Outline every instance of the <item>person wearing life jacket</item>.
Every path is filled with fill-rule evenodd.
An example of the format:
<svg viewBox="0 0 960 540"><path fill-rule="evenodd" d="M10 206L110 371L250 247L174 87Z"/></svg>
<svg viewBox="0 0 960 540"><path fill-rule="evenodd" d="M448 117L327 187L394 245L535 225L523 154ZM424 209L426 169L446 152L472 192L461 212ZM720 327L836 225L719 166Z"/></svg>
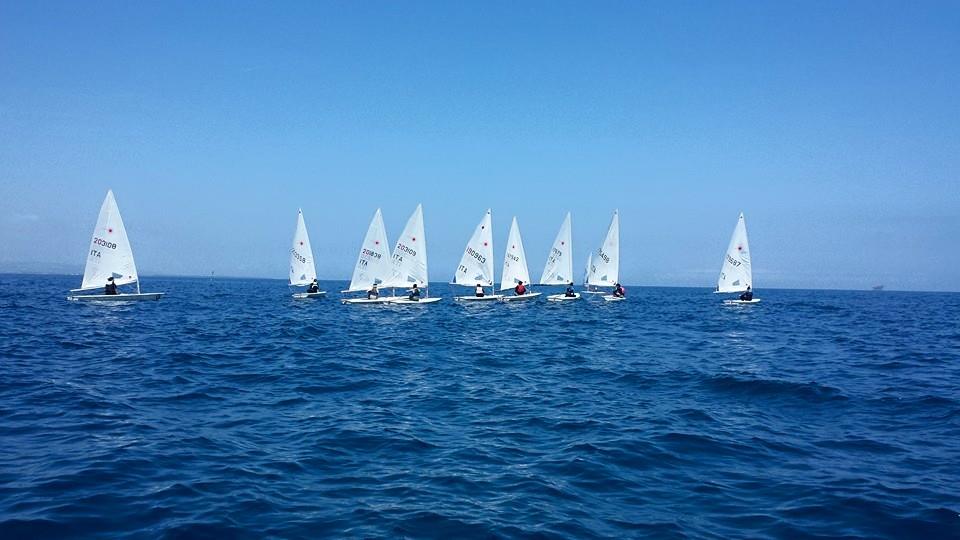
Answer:
<svg viewBox="0 0 960 540"><path fill-rule="evenodd" d="M613 293L613 297L621 298L625 297L625 291L621 284L620 283L616 283Z"/></svg>
<svg viewBox="0 0 960 540"><path fill-rule="evenodd" d="M118 293L117 286L115 282L113 276L107 278L107 282L105 286L104 295L117 295Z"/></svg>
<svg viewBox="0 0 960 540"><path fill-rule="evenodd" d="M309 293L317 293L319 292L319 288L317 279L314 279L310 285L309 286L306 292Z"/></svg>
<svg viewBox="0 0 960 540"><path fill-rule="evenodd" d="M520 296L526 294L527 290L522 281L518 281L517 285L514 289L515 295Z"/></svg>
<svg viewBox="0 0 960 540"><path fill-rule="evenodd" d="M740 295L739 299L742 301L752 301L753 297L753 293L750 286L748 284L746 291Z"/></svg>
<svg viewBox="0 0 960 540"><path fill-rule="evenodd" d="M421 292L416 283L414 283L412 288L409 291L408 299L412 301L420 301L421 296Z"/></svg>
<svg viewBox="0 0 960 540"><path fill-rule="evenodd" d="M484 297L485 295L484 290L481 284L479 282L476 286L476 290L475 295L477 297Z"/></svg>
<svg viewBox="0 0 960 540"><path fill-rule="evenodd" d="M373 299L378 299L379 297L379 293L378 288L376 283L374 283L371 289L367 291L367 298L368 300Z"/></svg>
<svg viewBox="0 0 960 540"><path fill-rule="evenodd" d="M575 297L576 295L573 285L574 285L573 282L570 282L565 292L565 296L568 297Z"/></svg>

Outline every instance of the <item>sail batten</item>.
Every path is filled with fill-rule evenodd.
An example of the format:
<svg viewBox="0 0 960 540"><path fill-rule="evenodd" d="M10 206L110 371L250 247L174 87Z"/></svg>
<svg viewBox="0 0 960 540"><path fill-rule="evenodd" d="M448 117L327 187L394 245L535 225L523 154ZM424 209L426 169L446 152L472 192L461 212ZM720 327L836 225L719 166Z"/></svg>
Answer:
<svg viewBox="0 0 960 540"><path fill-rule="evenodd" d="M743 213L741 213L735 227L725 254L718 280L716 292L725 293L745 292L748 286L752 287L752 267L746 227Z"/></svg>

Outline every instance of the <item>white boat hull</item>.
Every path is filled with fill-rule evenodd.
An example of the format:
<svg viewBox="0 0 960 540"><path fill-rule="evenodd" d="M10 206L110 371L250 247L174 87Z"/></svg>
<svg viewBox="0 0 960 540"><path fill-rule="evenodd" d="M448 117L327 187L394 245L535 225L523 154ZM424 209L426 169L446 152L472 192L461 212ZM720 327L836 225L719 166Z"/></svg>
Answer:
<svg viewBox="0 0 960 540"><path fill-rule="evenodd" d="M296 293L292 295L292 298L297 299L303 299L322 298L326 296L326 292L324 291L313 293Z"/></svg>
<svg viewBox="0 0 960 540"><path fill-rule="evenodd" d="M408 298L400 298L392 301L389 303L394 304L408 305L417 304L430 304L438 302L443 298L439 297L429 297L427 298L422 298L419 300L411 300Z"/></svg>
<svg viewBox="0 0 960 540"><path fill-rule="evenodd" d="M620 297L612 295L606 295L602 297L605 301L610 302L614 302L623 301L627 299L624 297Z"/></svg>
<svg viewBox="0 0 960 540"><path fill-rule="evenodd" d="M455 300L461 302L474 302L495 301L499 301L503 299L505 295L493 294L491 295L486 295L481 297L475 296L458 296L454 297Z"/></svg>
<svg viewBox="0 0 960 540"><path fill-rule="evenodd" d="M595 291L585 290L580 292L582 293L580 294L597 295L602 295L609 294L605 291Z"/></svg>
<svg viewBox="0 0 960 540"><path fill-rule="evenodd" d="M391 296L393 297L382 297L373 299L361 298L342 299L342 304L357 305L363 305L386 304L401 299L401 297Z"/></svg>
<svg viewBox="0 0 960 540"><path fill-rule="evenodd" d="M543 293L535 292L533 293L526 293L522 295L507 296L503 296L502 301L506 302L525 301L532 300L542 295Z"/></svg>
<svg viewBox="0 0 960 540"><path fill-rule="evenodd" d="M568 296L564 293L547 296L547 300L553 302L562 302L566 301L579 300L581 297L580 293L575 293L574 296Z"/></svg>
<svg viewBox="0 0 960 540"><path fill-rule="evenodd" d="M760 299L745 300L733 299L723 301L724 305L746 305L759 303Z"/></svg>
<svg viewBox="0 0 960 540"><path fill-rule="evenodd" d="M132 293L130 294L125 294L107 295L103 294L89 295L72 295L67 297L68 301L91 302L109 302L136 301L159 300L165 293Z"/></svg>

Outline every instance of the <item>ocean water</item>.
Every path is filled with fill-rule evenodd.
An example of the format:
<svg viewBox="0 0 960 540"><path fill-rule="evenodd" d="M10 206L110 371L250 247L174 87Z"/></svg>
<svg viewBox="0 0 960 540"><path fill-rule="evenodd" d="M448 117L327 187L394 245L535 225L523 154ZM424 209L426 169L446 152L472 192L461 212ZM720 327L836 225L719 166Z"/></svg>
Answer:
<svg viewBox="0 0 960 540"><path fill-rule="evenodd" d="M146 278L143 291L167 291L160 302L120 305L80 305L63 299L78 277L0 276L0 538L118 537L301 538L335 537L484 538L959 538L960 522L960 294L757 290L758 305L728 307L706 289L628 288L629 301L490 305L454 305L445 285L430 290L448 299L432 306L342 306L335 299L293 302L283 281ZM338 291L344 283L325 283L326 290Z"/></svg>

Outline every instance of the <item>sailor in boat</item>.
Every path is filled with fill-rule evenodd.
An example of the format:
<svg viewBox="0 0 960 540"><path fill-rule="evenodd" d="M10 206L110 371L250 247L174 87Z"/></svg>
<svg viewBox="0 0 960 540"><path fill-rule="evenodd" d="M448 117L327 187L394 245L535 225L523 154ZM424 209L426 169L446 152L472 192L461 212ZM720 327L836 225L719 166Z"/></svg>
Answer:
<svg viewBox="0 0 960 540"><path fill-rule="evenodd" d="M306 292L309 293L317 293L319 292L319 288L317 279L315 278L309 286Z"/></svg>
<svg viewBox="0 0 960 540"><path fill-rule="evenodd" d="M379 293L378 288L376 283L374 283L371 289L367 291L367 298L368 300L373 299L378 299L379 297Z"/></svg>
<svg viewBox="0 0 960 540"><path fill-rule="evenodd" d="M117 286L115 282L113 276L107 278L107 283L105 287L104 294L107 295L117 295L118 293Z"/></svg>
<svg viewBox="0 0 960 540"><path fill-rule="evenodd" d="M522 281L518 281L517 285L514 289L515 295L520 296L526 294L527 290Z"/></svg>
<svg viewBox="0 0 960 540"><path fill-rule="evenodd" d="M573 282L570 282L565 292L565 296L568 297L575 297L576 295L573 285L574 285Z"/></svg>
<svg viewBox="0 0 960 540"><path fill-rule="evenodd" d="M407 292L409 292L408 299L412 301L420 301L421 295L421 291L418 287L416 283L414 283L412 288Z"/></svg>
<svg viewBox="0 0 960 540"><path fill-rule="evenodd" d="M613 297L621 298L625 297L625 291L621 284L620 283L616 283L613 293Z"/></svg>
<svg viewBox="0 0 960 540"><path fill-rule="evenodd" d="M742 301L752 301L753 297L753 293L750 286L748 284L746 291L740 295L739 299Z"/></svg>
<svg viewBox="0 0 960 540"><path fill-rule="evenodd" d="M485 295L482 285L479 282L476 286L476 290L475 295L477 297L484 297Z"/></svg>

